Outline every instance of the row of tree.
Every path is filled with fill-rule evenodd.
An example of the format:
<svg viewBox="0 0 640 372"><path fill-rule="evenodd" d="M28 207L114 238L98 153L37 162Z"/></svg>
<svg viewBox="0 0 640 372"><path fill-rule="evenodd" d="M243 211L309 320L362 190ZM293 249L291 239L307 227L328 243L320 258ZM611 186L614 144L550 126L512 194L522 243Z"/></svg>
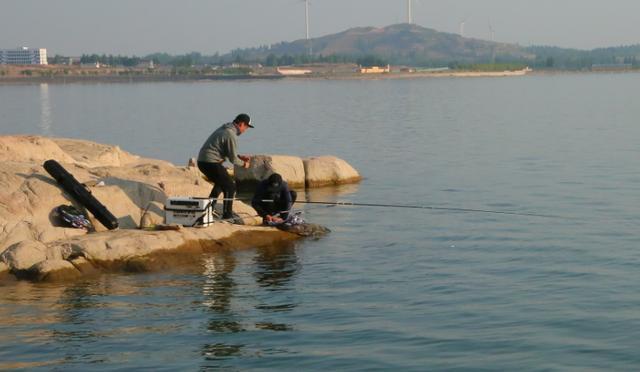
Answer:
<svg viewBox="0 0 640 372"><path fill-rule="evenodd" d="M194 66L223 66L231 64L260 64L271 67L320 63L354 63L364 66L383 66L388 64L413 66L418 67L433 67L448 66L452 68L465 68L473 64L513 64L529 66L538 69L551 69L582 70L589 69L596 65L617 65L624 64L634 68L640 68L640 45L623 47L597 49L590 51L586 51L553 47L537 46L525 48L530 53L536 57L532 59L511 59L502 57L481 59L472 63L466 62L436 60L429 60L415 54L393 55L384 57L372 54L362 55L309 55L308 53L279 55L271 53L263 57L255 57L243 50L235 50L226 55L215 54L208 56L196 52L180 55L172 55L165 53L157 53L148 55L144 57L99 54L83 54L80 59L81 63L99 63L115 66L133 67L145 60L152 61L159 65L171 66L175 68L188 68ZM67 57L57 55L48 61L54 64L60 64L69 61Z"/></svg>
<svg viewBox="0 0 640 372"><path fill-rule="evenodd" d="M627 64L634 68L640 68L640 45L609 48L601 48L588 51L541 46L537 46L526 48L536 56L533 66L539 68L548 68L572 70L582 70L589 69L595 65L614 65Z"/></svg>

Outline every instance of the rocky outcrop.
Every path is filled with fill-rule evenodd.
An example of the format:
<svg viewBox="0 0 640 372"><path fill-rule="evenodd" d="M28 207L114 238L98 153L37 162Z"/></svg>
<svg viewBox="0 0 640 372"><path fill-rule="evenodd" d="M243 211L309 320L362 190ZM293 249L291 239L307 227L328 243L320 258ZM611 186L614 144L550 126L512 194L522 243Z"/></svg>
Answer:
<svg viewBox="0 0 640 372"><path fill-rule="evenodd" d="M140 157L121 150L118 146L111 146L87 141L71 139L55 138L53 140L59 147L73 158L77 163L82 164L87 167L120 167L138 161Z"/></svg>
<svg viewBox="0 0 640 372"><path fill-rule="evenodd" d="M267 178L274 173L279 173L285 179L291 188L300 188L305 186L305 172L302 159L298 157L278 155L256 155L251 158L250 167L246 169L237 166L234 168L235 178L239 187L246 189L253 188L258 182Z"/></svg>
<svg viewBox="0 0 640 372"><path fill-rule="evenodd" d="M32 136L0 136L0 158L4 161L11 162L40 163L50 159L56 159L60 162L65 163L69 163L74 162L73 158L64 151L52 140L44 137Z"/></svg>
<svg viewBox="0 0 640 372"><path fill-rule="evenodd" d="M172 264L170 260L162 260L163 255L171 255L172 260L185 258L174 253L183 250L195 253L226 246L261 245L295 238L299 236L268 227L257 226L261 220L250 206L239 201L234 204L234 209L245 225L234 225L227 222L218 222L207 228L183 228L177 231L158 231L154 228L164 220L163 206L168 196L208 196L212 186L204 180L196 166L178 167L168 162L140 157L122 150L118 147L79 140L23 136L0 136L0 278L6 277L8 271L15 277L39 280L53 280L70 279L105 270L131 270ZM103 204L118 218L120 229L109 232L87 212L95 228L92 232L62 226L54 211L59 204L71 204L83 209L61 189L53 178L43 169L42 164L49 159L56 159ZM237 177L263 179L273 172L279 172L296 188L308 183L301 158L271 155L254 157L253 166L245 175L239 170ZM220 214L222 205L220 201L215 205Z"/></svg>
<svg viewBox="0 0 640 372"><path fill-rule="evenodd" d="M336 157L330 156L323 156L304 159L304 166L306 178L306 187L318 187L332 185L337 185L360 182L361 177L357 171L345 161Z"/></svg>
<svg viewBox="0 0 640 372"><path fill-rule="evenodd" d="M303 159L298 157L277 155L258 155L252 157L250 167L246 169L237 166L234 168L235 178L239 186L244 189L251 189L260 181L265 179L274 173L279 173L291 188L332 186L359 182L362 178L357 171L345 161L333 156L325 156Z"/></svg>
<svg viewBox="0 0 640 372"><path fill-rule="evenodd" d="M47 247L41 242L33 240L25 240L11 246L11 247L5 250L0 256L0 260L8 265L15 270L26 270L30 268L35 264L47 260Z"/></svg>

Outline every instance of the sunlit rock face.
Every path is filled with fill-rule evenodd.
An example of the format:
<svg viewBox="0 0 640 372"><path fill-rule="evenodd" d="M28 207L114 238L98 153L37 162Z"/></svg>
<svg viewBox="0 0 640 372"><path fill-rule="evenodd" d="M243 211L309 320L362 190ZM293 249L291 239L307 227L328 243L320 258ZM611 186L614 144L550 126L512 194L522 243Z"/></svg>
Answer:
<svg viewBox="0 0 640 372"><path fill-rule="evenodd" d="M204 180L196 166L178 167L168 162L136 156L113 146L78 140L49 138L33 136L0 136L0 276L10 273L14 276L36 280L68 279L102 270L120 270L129 267L145 266L152 261L139 259L174 250L189 248L193 254L225 245L257 246L295 238L299 236L268 227L254 226L261 223L252 207L239 201L234 203L234 210L245 225L232 224L226 221L217 222L206 228L185 228L175 231L157 231L152 229L165 218L163 206L168 196L208 196L212 186ZM84 209L64 191L42 166L49 158L58 161L104 205L118 220L119 230L108 231L87 212L94 227L93 231L63 227L58 217L54 212L57 206L65 204ZM276 171L285 173L304 186L303 165L299 158L279 156L275 157ZM215 207L219 210L223 204L220 200ZM139 229L141 220L147 230Z"/></svg>
<svg viewBox="0 0 640 372"><path fill-rule="evenodd" d="M345 161L339 158L332 156L321 156L304 159L304 165L307 187L316 187L332 185L337 185L360 182L361 178L360 174L350 165Z"/></svg>
<svg viewBox="0 0 640 372"><path fill-rule="evenodd" d="M356 183L361 180L360 174L349 164L344 160L334 156L322 156L303 159L298 157L277 155L254 155L248 169L236 166L234 170L236 181L241 188L245 190L254 188L258 182L267 178L274 173L279 173L291 188L311 188Z"/></svg>
<svg viewBox="0 0 640 372"><path fill-rule="evenodd" d="M255 188L258 182L267 178L274 173L279 173L291 188L304 188L305 184L305 172L303 162L301 158L292 156L274 155L256 155L252 157L248 170L237 166L234 169L235 178L237 183L241 188L246 190Z"/></svg>

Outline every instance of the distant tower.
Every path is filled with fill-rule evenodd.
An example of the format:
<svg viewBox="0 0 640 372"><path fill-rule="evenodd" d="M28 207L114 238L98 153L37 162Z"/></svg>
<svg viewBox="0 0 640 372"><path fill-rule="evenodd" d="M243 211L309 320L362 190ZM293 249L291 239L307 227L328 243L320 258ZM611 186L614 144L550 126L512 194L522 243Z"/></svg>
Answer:
<svg viewBox="0 0 640 372"><path fill-rule="evenodd" d="M490 19L488 24L489 28L489 38L491 42L491 63L495 63L496 57L496 47L494 42L495 36L494 30L492 26Z"/></svg>
<svg viewBox="0 0 640 372"><path fill-rule="evenodd" d="M464 37L465 27L466 19L464 19L460 24L460 36L463 37Z"/></svg>
<svg viewBox="0 0 640 372"><path fill-rule="evenodd" d="M407 0L407 23L409 24L413 24L412 9L412 0Z"/></svg>
<svg viewBox="0 0 640 372"><path fill-rule="evenodd" d="M495 35L494 30L492 26L490 19L488 23L489 35L489 40L492 42L494 42Z"/></svg>
<svg viewBox="0 0 640 372"><path fill-rule="evenodd" d="M306 36L306 40L309 40L309 0L304 0L305 2L305 18Z"/></svg>
<svg viewBox="0 0 640 372"><path fill-rule="evenodd" d="M310 37L309 26L309 0L304 0L305 2L305 21L306 35L306 39L308 50L308 54L312 56L312 49Z"/></svg>

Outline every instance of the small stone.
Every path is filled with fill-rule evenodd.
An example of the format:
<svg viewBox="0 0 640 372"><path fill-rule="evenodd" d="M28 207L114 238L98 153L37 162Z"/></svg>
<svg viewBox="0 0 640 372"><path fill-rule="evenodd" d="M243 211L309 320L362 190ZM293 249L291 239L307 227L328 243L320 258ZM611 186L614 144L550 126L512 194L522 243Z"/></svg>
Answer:
<svg viewBox="0 0 640 372"><path fill-rule="evenodd" d="M152 228L157 225L163 223L163 217L152 211L155 210L162 210L162 205L156 202L150 202L145 209L141 217L139 225L139 229L145 229Z"/></svg>

